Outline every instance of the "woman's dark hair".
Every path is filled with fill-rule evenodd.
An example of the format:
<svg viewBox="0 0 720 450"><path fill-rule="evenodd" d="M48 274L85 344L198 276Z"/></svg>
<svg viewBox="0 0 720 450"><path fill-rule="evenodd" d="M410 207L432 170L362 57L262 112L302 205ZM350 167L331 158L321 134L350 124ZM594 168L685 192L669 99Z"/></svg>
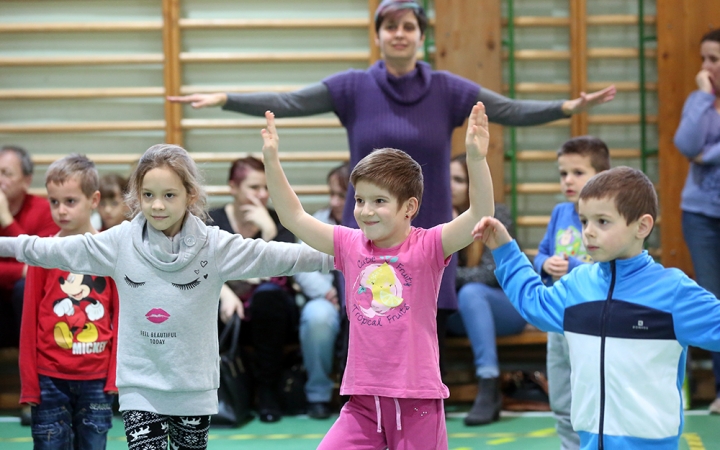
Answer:
<svg viewBox="0 0 720 450"><path fill-rule="evenodd" d="M265 173L264 163L260 160L252 156L248 156L243 158L238 159L233 162L229 172L228 181L235 184L239 185L244 181L247 176L247 173L251 170Z"/></svg>
<svg viewBox="0 0 720 450"><path fill-rule="evenodd" d="M423 7L414 0L383 0L376 9L374 19L376 33L379 34L379 30L385 18L397 14L401 11L410 9L416 17L421 34L421 36L424 36L429 22Z"/></svg>
<svg viewBox="0 0 720 450"><path fill-rule="evenodd" d="M701 39L701 43L707 41L711 41L720 43L720 28L713 30L706 33Z"/></svg>

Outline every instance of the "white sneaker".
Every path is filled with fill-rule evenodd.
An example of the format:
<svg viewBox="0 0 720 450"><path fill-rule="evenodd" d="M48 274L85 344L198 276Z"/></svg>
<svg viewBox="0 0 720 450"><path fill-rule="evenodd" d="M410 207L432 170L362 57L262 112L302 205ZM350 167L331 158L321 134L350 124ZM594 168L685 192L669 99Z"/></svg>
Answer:
<svg viewBox="0 0 720 450"><path fill-rule="evenodd" d="M711 404L709 407L709 410L710 414L720 414L720 398L716 398Z"/></svg>

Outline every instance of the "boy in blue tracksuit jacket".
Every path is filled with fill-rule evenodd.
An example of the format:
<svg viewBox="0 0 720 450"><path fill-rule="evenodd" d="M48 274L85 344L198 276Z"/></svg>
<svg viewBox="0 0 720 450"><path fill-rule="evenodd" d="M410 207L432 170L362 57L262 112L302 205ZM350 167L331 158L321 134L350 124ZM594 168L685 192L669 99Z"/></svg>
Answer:
<svg viewBox="0 0 720 450"><path fill-rule="evenodd" d="M641 171L625 167L619 167L596 175L582 189L578 205L584 245L596 264L580 266L559 280L551 287L546 287L525 256L500 223L489 216L478 223L473 233L493 250L498 280L514 305L527 321L543 330L563 333L568 340L572 373L572 425L580 436L582 449L623 450L631 449L674 450L678 448L683 426L681 392L688 344L714 351L720 350L720 301L677 269L667 269L656 263L643 249L644 240L651 233L657 214L657 198L652 183Z"/></svg>

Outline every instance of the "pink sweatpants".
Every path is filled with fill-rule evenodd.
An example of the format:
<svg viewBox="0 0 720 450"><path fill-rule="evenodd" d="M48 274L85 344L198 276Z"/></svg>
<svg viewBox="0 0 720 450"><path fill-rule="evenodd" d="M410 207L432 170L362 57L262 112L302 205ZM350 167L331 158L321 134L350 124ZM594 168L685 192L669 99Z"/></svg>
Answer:
<svg viewBox="0 0 720 450"><path fill-rule="evenodd" d="M319 445L318 450L334 450L341 449L364 450L448 450L448 442L443 403L443 399L395 399L386 397L364 396L353 396L342 408L338 418Z"/></svg>

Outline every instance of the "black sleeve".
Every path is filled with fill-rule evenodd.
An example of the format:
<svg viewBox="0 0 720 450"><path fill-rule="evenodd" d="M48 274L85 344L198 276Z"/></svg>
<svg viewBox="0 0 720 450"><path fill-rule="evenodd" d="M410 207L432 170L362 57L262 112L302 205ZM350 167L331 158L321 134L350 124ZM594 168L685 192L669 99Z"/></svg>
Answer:
<svg viewBox="0 0 720 450"><path fill-rule="evenodd" d="M293 92L277 93L272 92L239 94L228 93L226 102L222 109L224 110L233 111L255 116L264 116L265 111L270 110L278 117L295 117L306 116L330 112L334 110L332 99L328 87L323 83L319 82Z"/></svg>
<svg viewBox="0 0 720 450"><path fill-rule="evenodd" d="M525 126L536 125L550 122L568 117L562 110L563 100L551 101L521 100L514 100L499 94L491 90L485 88L481 88L477 99L485 104L488 121L508 126Z"/></svg>

